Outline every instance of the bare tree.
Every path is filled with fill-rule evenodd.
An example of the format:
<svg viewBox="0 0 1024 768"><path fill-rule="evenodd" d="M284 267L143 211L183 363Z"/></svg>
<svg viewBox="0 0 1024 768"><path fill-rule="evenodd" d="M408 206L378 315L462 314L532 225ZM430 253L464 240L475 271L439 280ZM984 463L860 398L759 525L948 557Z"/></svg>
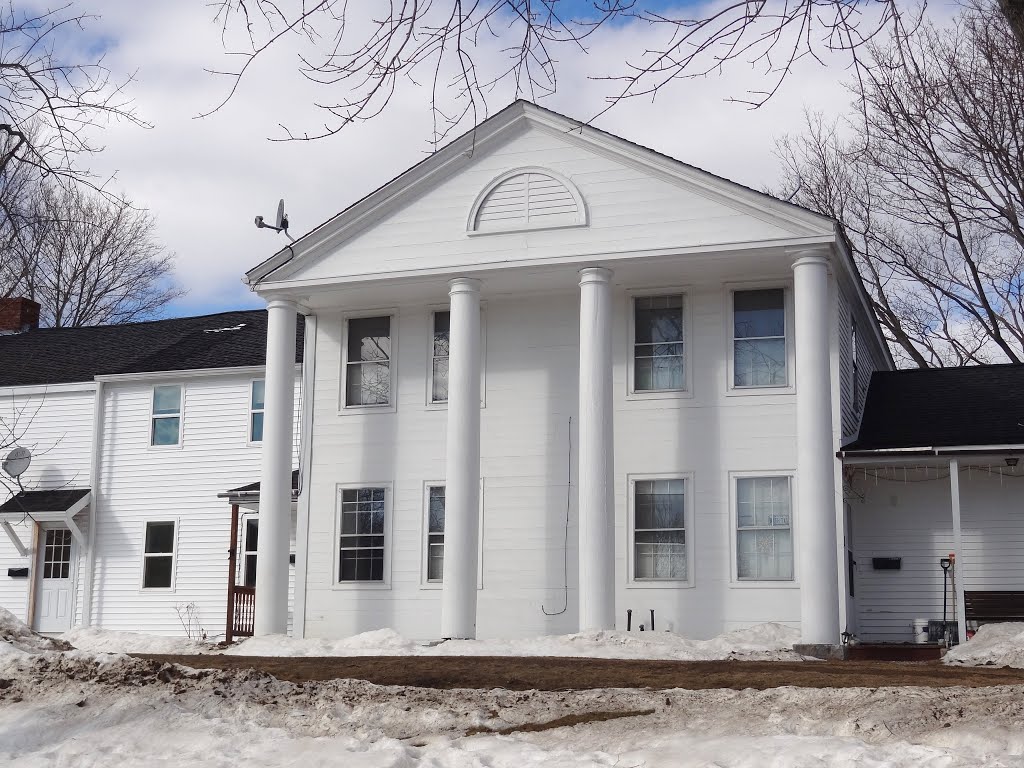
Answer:
<svg viewBox="0 0 1024 768"><path fill-rule="evenodd" d="M898 44L873 48L868 77L853 86L857 100L852 117L836 126L811 116L806 135L786 139L778 145L785 168L785 184L795 201L843 221L861 271L873 295L876 314L903 364L926 366L1024 360L1024 52L1011 25L992 3L979 2L965 8L953 27L941 30L927 24Z"/></svg>
<svg viewBox="0 0 1024 768"><path fill-rule="evenodd" d="M707 76L734 62L756 66L764 75L764 87L732 98L757 108L774 95L800 58L819 59L828 51L843 51L857 64L862 46L879 36L902 35L917 24L925 5L906 11L894 0L745 0L698 6L704 15L692 16L687 3L667 11L663 4L641 0L596 0L586 3L551 0L387 0L215 0L214 6L226 49L239 63L237 67L214 72L230 79L227 96L211 113L230 100L254 65L276 48L299 43L298 72L325 93L316 105L323 112L324 122L315 129L297 131L284 126L284 140L315 139L333 135L352 122L369 120L385 110L397 89L405 82L430 86L437 142L469 116L475 124L487 111L487 95L500 85L510 85L516 94L536 98L556 91L561 52L584 52L604 28L627 21L649 28L648 47L634 51L624 63L613 62L611 70L593 77L610 82L612 93L597 114L631 98L653 98L674 80ZM1008 6L1024 0L1006 0Z"/></svg>
<svg viewBox="0 0 1024 768"><path fill-rule="evenodd" d="M33 299L41 305L41 322L49 326L70 326L117 323L147 319L184 293L172 283L173 258L155 238L153 217L147 212L133 207L129 200L96 193L87 189L44 183L32 187L22 215L22 225L8 238L5 265L0 271L0 296L20 296Z"/></svg>
<svg viewBox="0 0 1024 768"><path fill-rule="evenodd" d="M11 0L0 7L0 177L0 185L7 185L9 175L19 166L31 167L38 176L64 183L84 183L96 187L102 186L83 164L84 159L102 148L95 142L95 129L110 120L128 120L139 125L146 125L135 114L124 91L128 81L115 82L100 57L95 61L77 64L67 60L59 47L71 35L82 30L94 17L74 11L71 4L36 12L17 7Z"/></svg>

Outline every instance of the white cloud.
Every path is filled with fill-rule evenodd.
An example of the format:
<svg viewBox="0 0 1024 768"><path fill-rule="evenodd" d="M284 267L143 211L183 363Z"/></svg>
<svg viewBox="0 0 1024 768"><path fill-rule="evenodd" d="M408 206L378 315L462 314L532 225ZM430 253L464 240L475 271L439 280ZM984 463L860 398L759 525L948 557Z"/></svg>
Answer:
<svg viewBox="0 0 1024 768"><path fill-rule="evenodd" d="M226 107L207 118L194 118L224 97L229 82L206 73L203 68L227 68L234 63L225 57L209 5L173 2L139 4L130 0L107 0L89 33L116 41L105 61L116 72L137 71L137 81L131 88L140 115L155 125L151 130L116 124L103 134L107 150L92 163L98 171L118 171L116 186L157 216L160 237L177 255L177 278L191 293L172 309L181 314L261 304L239 282L242 272L283 247L285 237L253 227L254 215L273 216L279 196L286 198L294 233L307 231L424 157L430 149L431 123L426 89L409 86L398 92L389 111L370 123L349 126L336 137L316 142L269 142L266 137L282 135L278 123L315 128L319 117L310 106L317 92L294 71L295 61L284 51L260 63ZM849 97L839 84L846 74L841 66L823 67L808 60L799 65L781 93L756 111L724 100L758 86L763 71L736 65L724 76L678 82L652 102L637 99L619 106L596 121L596 126L755 188L775 183L777 168L771 152L776 137L800 129L804 107L832 114L845 110ZM584 120L599 110L611 84L586 79L597 67L625 60L626 54L644 46L644 31L627 25L608 33L592 46L590 55L577 54L561 60L560 92L541 104ZM497 96L490 104L492 113L506 103Z"/></svg>

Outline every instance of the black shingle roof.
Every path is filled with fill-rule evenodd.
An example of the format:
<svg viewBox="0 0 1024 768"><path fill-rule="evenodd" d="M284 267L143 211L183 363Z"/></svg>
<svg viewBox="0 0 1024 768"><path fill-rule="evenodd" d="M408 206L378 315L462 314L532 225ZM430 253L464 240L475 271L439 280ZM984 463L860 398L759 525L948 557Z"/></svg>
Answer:
<svg viewBox="0 0 1024 768"><path fill-rule="evenodd" d="M843 447L844 451L929 447L1024 445L1024 364L997 365L876 372L872 375L865 402L864 412L857 439Z"/></svg>
<svg viewBox="0 0 1024 768"><path fill-rule="evenodd" d="M119 325L37 329L10 335L0 335L0 386L36 385L90 381L97 375L221 368L261 365L265 362L267 315L266 310L250 310ZM303 319L300 315L296 341L296 362L302 359Z"/></svg>
<svg viewBox="0 0 1024 768"><path fill-rule="evenodd" d="M262 484L258 481L237 488L231 489L220 495L221 496L254 495L258 496ZM298 491L299 481L299 470L295 469L292 473L291 480L291 489L293 493Z"/></svg>
<svg viewBox="0 0 1024 768"><path fill-rule="evenodd" d="M0 506L0 514L34 514L44 512L65 512L91 492L89 488L78 488L72 489L24 491L9 499Z"/></svg>

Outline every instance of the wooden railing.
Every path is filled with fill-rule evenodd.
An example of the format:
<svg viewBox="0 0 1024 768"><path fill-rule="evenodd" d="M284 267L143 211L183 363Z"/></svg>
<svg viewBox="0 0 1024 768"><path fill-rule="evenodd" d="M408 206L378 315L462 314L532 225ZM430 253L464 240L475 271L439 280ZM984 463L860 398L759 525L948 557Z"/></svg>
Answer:
<svg viewBox="0 0 1024 768"><path fill-rule="evenodd" d="M255 604L255 587L234 586L232 603L233 613L231 624L231 636L236 637L249 637L253 635Z"/></svg>

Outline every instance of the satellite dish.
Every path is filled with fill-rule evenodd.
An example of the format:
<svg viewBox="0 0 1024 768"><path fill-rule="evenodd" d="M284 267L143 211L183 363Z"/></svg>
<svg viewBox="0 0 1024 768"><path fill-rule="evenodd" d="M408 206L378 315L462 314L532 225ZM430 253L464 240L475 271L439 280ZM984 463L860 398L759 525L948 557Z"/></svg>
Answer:
<svg viewBox="0 0 1024 768"><path fill-rule="evenodd" d="M287 237L294 242L294 240L288 232L289 222L285 209L285 204L284 199L280 199L274 225L267 223L263 216L255 216L255 226L258 228L266 228L271 229L277 232L284 232Z"/></svg>
<svg viewBox="0 0 1024 768"><path fill-rule="evenodd" d="M28 449L21 447L16 447L10 451L2 463L2 470L12 478L17 478L27 470L31 462L31 453Z"/></svg>
<svg viewBox="0 0 1024 768"><path fill-rule="evenodd" d="M280 230L286 230L288 227L288 222L285 213L285 203L284 199L280 199L277 211L276 220L276 227Z"/></svg>

